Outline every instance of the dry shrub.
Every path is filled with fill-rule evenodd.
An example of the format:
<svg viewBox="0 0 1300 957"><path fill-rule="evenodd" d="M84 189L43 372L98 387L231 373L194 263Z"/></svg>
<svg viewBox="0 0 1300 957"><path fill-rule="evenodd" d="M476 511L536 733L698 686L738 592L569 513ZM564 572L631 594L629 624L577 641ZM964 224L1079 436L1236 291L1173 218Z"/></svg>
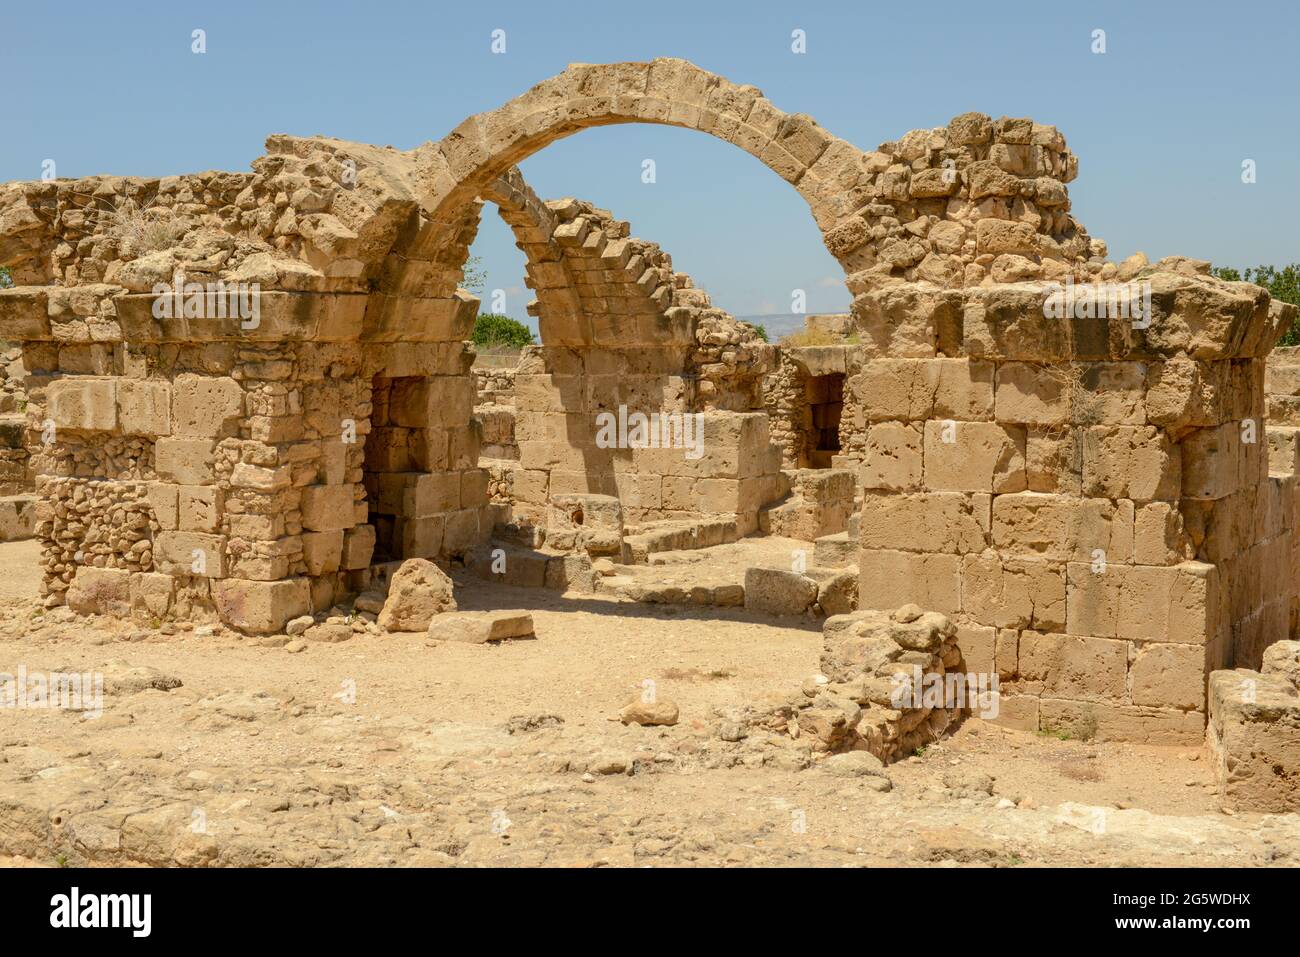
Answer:
<svg viewBox="0 0 1300 957"><path fill-rule="evenodd" d="M170 210L155 208L141 209L134 200L127 198L109 214L109 233L118 240L120 252L125 256L136 257L174 245L186 232L186 225L176 220Z"/></svg>

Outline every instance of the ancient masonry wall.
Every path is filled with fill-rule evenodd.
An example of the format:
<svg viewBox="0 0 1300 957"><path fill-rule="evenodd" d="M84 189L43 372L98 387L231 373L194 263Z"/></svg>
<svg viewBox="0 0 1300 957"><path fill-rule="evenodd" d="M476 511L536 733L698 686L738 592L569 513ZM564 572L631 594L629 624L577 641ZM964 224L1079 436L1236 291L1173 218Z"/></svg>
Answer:
<svg viewBox="0 0 1300 957"><path fill-rule="evenodd" d="M157 617L218 617L253 631L272 630L296 614L330 607L341 596L365 588L373 560L464 555L489 533L494 517L486 502L486 474L478 466L478 426L469 417L473 386L464 371L471 357L459 342L371 348L362 353L346 343L218 342L146 349L140 376L58 377L45 389L45 414L58 433L50 451L36 530L45 547L46 591L79 611L131 610Z"/></svg>
<svg viewBox="0 0 1300 957"><path fill-rule="evenodd" d="M967 665L1003 675L1002 721L1127 739L1193 742L1205 729L1206 674L1217 667L1258 665L1265 647L1288 635L1295 609L1294 479L1281 422L1265 433L1265 356L1294 314L1254 285L1215 281L1193 260L1112 264L1068 212L1076 161L1054 127L969 113L866 153L743 87L675 59L656 62L573 66L493 112L469 118L442 140L406 152L327 140L273 136L250 172L147 179L108 177L0 186L0 256L18 287L0 291L0 334L22 345L44 555L46 603L153 618L215 616L245 631L264 632L366 586L374 562L420 554L451 559L471 552L506 514L501 498L538 513L572 493L617 493L630 521L689 515L732 515L739 533L760 527L822 531L859 498L859 605L888 610L911 602L951 617ZM807 373L843 375L838 449L829 463L857 471L782 469L760 382L778 369L776 351L710 303L655 245L630 238L626 224L580 200L538 201L513 165L562 136L612 122L664 122L714 134L755 155L803 196L853 295L851 346L801 358ZM519 457L484 470L468 338L479 303L458 287L484 199L496 203L525 252L543 341L515 371L513 438ZM693 460L680 449L600 448L594 415L627 411L703 414L703 456ZM1149 282L1154 313L1140 329L1126 319L1051 319L1050 281ZM201 283L257 284L258 321L215 310ZM159 316L160 289L184 272L178 299L207 304ZM1281 362L1269 376L1269 408L1296 405ZM796 503L817 503L809 524Z"/></svg>
<svg viewBox="0 0 1300 957"><path fill-rule="evenodd" d="M484 406L497 456L488 464L494 500L512 503L512 518L542 524L554 496L584 493L618 495L627 521L635 523L723 516L735 521L740 534L757 529L760 506L782 494L775 447L767 440L765 416L760 415L762 375L771 367L774 352L752 329L717 309L656 244L630 237L628 224L587 203L571 199L540 203L517 177L503 177L489 192L527 257L527 284L538 293L529 310L539 318L542 345L525 349L513 374L512 409ZM690 416L698 411L703 430L698 458L681 448L612 447L600 430L602 414L624 421L629 415Z"/></svg>
<svg viewBox="0 0 1300 957"><path fill-rule="evenodd" d="M1269 469L1272 476L1296 478L1296 495L1300 497L1300 347L1276 347L1268 356L1265 373L1267 436L1269 444ZM1293 537L1293 546L1289 564L1289 577L1292 582L1300 582L1300 534ZM1290 612L1290 635L1300 634L1300 594L1292 602ZM1300 517L1300 499L1293 499L1294 514Z"/></svg>
<svg viewBox="0 0 1300 957"><path fill-rule="evenodd" d="M1257 662L1264 646L1289 635L1294 478L1270 477L1264 434L1264 355L1293 315L1256 286L1219 282L1183 265L1178 272L1155 270L1141 278L1151 283L1154 317L1148 330L1119 319L1049 320L1047 285L1028 283L945 292L923 286L893 287L878 321L861 329L866 339L893 343L895 357L868 360L849 384L867 419L863 462L859 606L891 609L908 600L952 616L960 624L959 645L973 669L996 669L1003 679L1002 719L1020 725L1137 740L1198 741L1204 732L1206 676L1228 662Z"/></svg>

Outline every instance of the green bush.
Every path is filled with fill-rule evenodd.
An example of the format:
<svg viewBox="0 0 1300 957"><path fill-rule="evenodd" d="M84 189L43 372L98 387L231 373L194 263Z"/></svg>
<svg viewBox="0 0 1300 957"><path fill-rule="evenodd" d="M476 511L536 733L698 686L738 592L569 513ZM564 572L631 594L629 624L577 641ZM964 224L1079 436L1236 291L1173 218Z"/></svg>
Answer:
<svg viewBox="0 0 1300 957"><path fill-rule="evenodd" d="M1259 266L1241 271L1231 267L1217 267L1212 270L1212 274L1221 279L1229 281L1247 281L1262 286L1268 290L1273 298L1280 301L1300 306L1300 263L1293 263L1279 270L1273 266ZM1277 344L1283 346L1300 345L1300 321L1296 321L1280 339Z"/></svg>
<svg viewBox="0 0 1300 957"><path fill-rule="evenodd" d="M766 329L763 325L755 323L750 323L755 332L760 339L765 342L770 342L769 335Z"/></svg>
<svg viewBox="0 0 1300 957"><path fill-rule="evenodd" d="M0 267L0 288L9 288L13 286L12 276L8 268L4 267Z"/></svg>
<svg viewBox="0 0 1300 957"><path fill-rule="evenodd" d="M519 348L533 344L535 340L534 334L523 324L505 315L492 313L480 313L475 321L472 338L475 345L481 347L504 346Z"/></svg>

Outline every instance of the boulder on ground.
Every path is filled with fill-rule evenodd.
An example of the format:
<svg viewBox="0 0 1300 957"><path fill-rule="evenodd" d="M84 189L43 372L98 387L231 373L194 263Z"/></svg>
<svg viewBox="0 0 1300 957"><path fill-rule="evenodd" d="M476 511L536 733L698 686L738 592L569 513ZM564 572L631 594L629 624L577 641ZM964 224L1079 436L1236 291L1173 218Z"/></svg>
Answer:
<svg viewBox="0 0 1300 957"><path fill-rule="evenodd" d="M822 763L822 768L833 775L847 777L863 777L870 776L888 778L884 763L876 756L864 750L854 750L832 755Z"/></svg>
<svg viewBox="0 0 1300 957"><path fill-rule="evenodd" d="M673 700L660 697L653 701L636 700L623 707L619 717L623 724L635 724L643 726L671 726L677 723L679 716L679 707Z"/></svg>
<svg viewBox="0 0 1300 957"><path fill-rule="evenodd" d="M387 598L379 614L378 623L382 629L392 632L416 632L426 630L435 616L456 609L452 580L433 562L421 557L405 560L392 578Z"/></svg>
<svg viewBox="0 0 1300 957"><path fill-rule="evenodd" d="M352 637L353 631L350 625L333 622L327 622L312 626L302 633L302 637L309 641L329 643L335 643L348 640Z"/></svg>
<svg viewBox="0 0 1300 957"><path fill-rule="evenodd" d="M746 569L744 585L744 603L747 610L778 616L802 615L817 598L818 587L815 581L803 575L778 569L752 567Z"/></svg>
<svg viewBox="0 0 1300 957"><path fill-rule="evenodd" d="M438 615L428 624L428 637L433 640L478 643L516 638L534 637L534 626L531 614L517 611L489 611Z"/></svg>

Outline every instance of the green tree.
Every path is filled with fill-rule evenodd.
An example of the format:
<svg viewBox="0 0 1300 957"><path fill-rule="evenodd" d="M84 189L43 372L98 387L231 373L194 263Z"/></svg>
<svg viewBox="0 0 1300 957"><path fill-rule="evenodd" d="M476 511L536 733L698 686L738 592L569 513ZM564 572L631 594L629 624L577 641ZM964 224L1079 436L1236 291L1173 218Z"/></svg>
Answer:
<svg viewBox="0 0 1300 957"><path fill-rule="evenodd" d="M8 268L0 266L0 288L9 288L13 286L12 276Z"/></svg>
<svg viewBox="0 0 1300 957"><path fill-rule="evenodd" d="M536 337L525 325L505 315L490 313L480 313L476 318L472 335L472 340L477 347L507 347L519 349L534 343Z"/></svg>
<svg viewBox="0 0 1300 957"><path fill-rule="evenodd" d="M1239 271L1231 267L1217 267L1212 270L1212 274L1221 279L1229 281L1242 281L1251 282L1266 288L1274 299L1284 302L1300 306L1300 263L1294 263L1279 269L1270 265L1263 265ZM1300 345L1300 321L1296 321L1279 340L1278 345L1287 346Z"/></svg>
<svg viewBox="0 0 1300 957"><path fill-rule="evenodd" d="M769 335L764 325L754 323L750 324L759 338L765 342L770 342Z"/></svg>

